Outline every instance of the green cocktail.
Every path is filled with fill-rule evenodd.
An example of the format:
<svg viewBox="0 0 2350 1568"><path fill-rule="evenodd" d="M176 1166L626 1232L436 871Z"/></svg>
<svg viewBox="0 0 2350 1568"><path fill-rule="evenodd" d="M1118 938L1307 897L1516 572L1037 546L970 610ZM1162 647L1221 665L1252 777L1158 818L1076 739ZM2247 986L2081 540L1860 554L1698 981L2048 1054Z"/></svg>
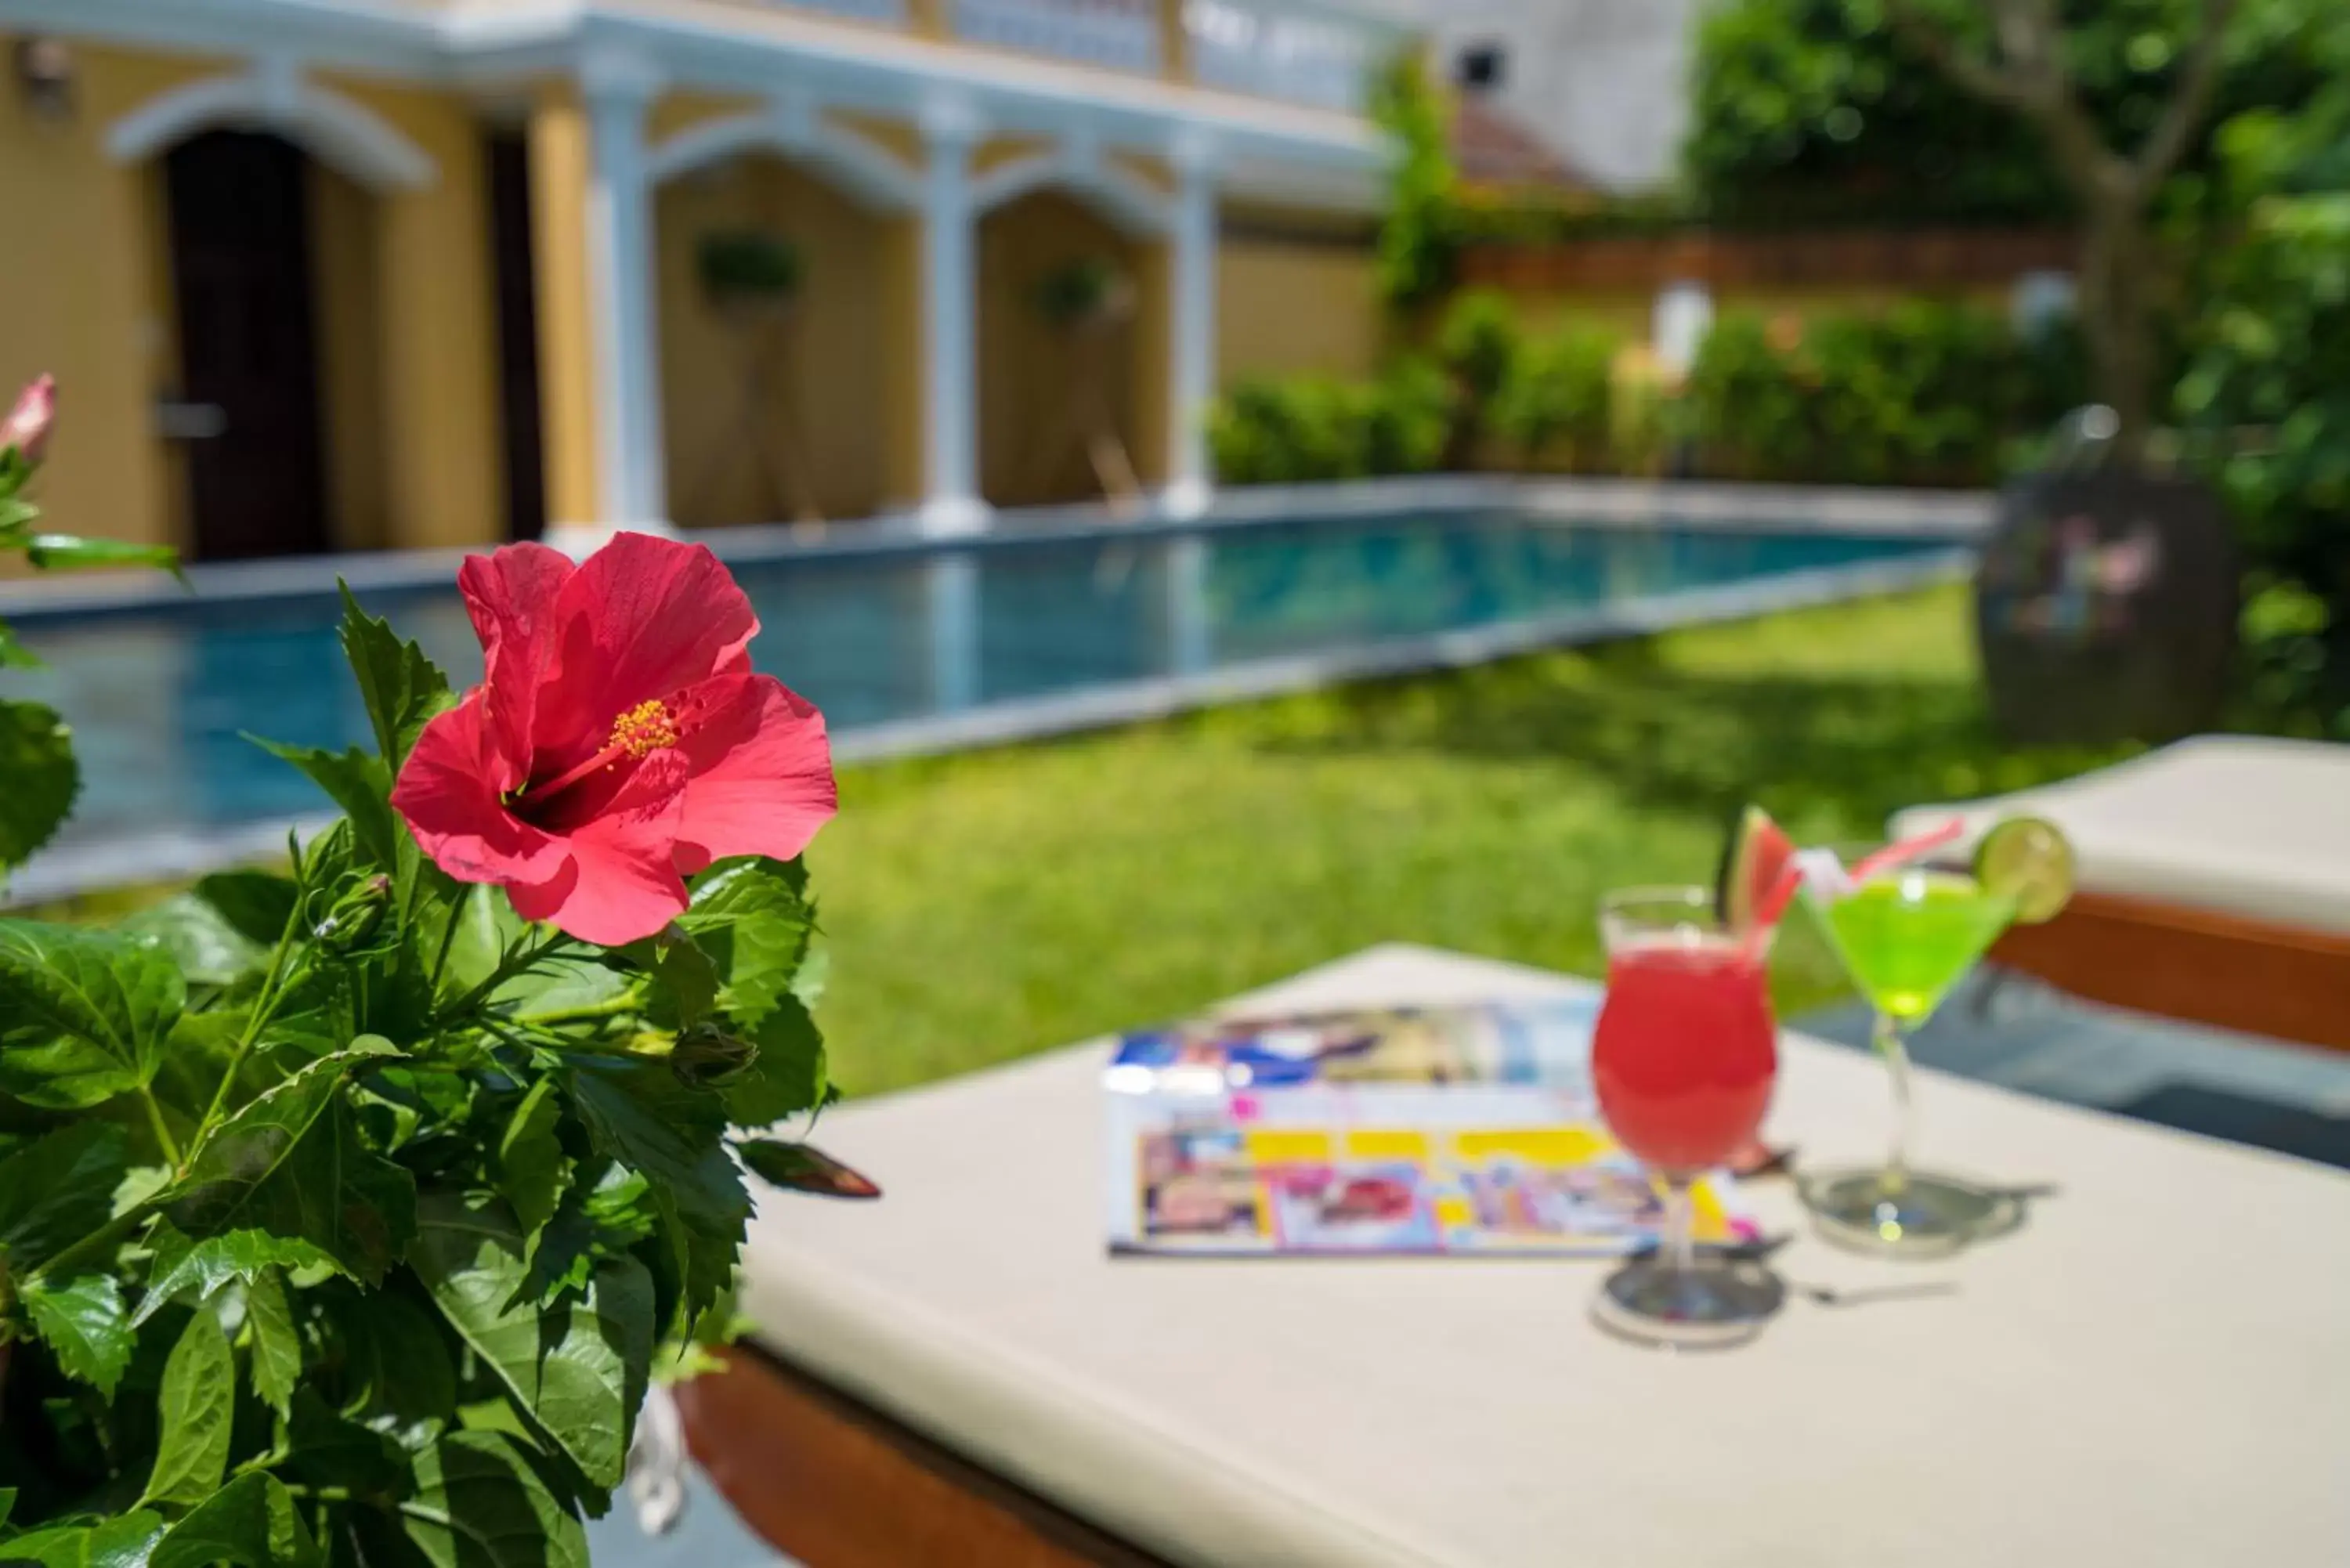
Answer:
<svg viewBox="0 0 2350 1568"><path fill-rule="evenodd" d="M1986 891L1971 876L1930 870L1906 870L1866 883L1820 909L1824 924L1848 972L1879 1012L1905 1029L1920 1024L2013 919L2015 899Z"/></svg>
<svg viewBox="0 0 2350 1568"><path fill-rule="evenodd" d="M1851 977L1876 1009L1874 1042L1888 1065L1898 1120L1890 1152L1882 1167L1811 1174L1801 1182L1802 1196L1826 1238L1863 1250L1912 1256L1938 1256L2012 1226L2020 1215L2012 1194L1959 1178L1918 1171L1911 1168L1911 1081L1906 1035L1925 1021L2012 923L2048 919L2061 909L2072 888L2071 854L2060 832L2043 822L2019 817L1999 825L1984 836L1970 873L1920 864L1933 849L1898 846L1839 858L1845 873L1806 879L1804 895Z"/></svg>

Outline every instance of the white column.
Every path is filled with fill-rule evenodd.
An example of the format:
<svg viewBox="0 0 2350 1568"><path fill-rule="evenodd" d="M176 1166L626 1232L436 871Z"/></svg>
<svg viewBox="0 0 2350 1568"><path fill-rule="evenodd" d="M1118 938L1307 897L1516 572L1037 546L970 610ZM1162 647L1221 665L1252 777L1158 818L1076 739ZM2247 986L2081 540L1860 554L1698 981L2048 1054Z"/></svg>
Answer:
<svg viewBox="0 0 2350 1568"><path fill-rule="evenodd" d="M657 71L634 55L597 55L583 62L579 77L590 127L591 163L586 208L592 326L596 348L601 522L650 532L667 529L650 186L645 166L645 110L662 86Z"/></svg>
<svg viewBox="0 0 2350 1568"><path fill-rule="evenodd" d="M1204 509L1211 494L1211 478L1206 432L1208 408L1215 394L1216 279L1218 240L1218 198L1213 145L1204 137L1187 135L1177 140L1170 156L1177 180L1171 222L1170 377L1169 451L1170 474L1164 504L1172 514L1192 516Z"/></svg>
<svg viewBox="0 0 2350 1568"><path fill-rule="evenodd" d="M925 493L920 514L922 530L934 536L975 533L985 526L988 510L979 493L977 469L975 225L970 169L972 153L984 129L974 109L962 100L943 98L924 105L920 119L928 152L923 185L922 268Z"/></svg>

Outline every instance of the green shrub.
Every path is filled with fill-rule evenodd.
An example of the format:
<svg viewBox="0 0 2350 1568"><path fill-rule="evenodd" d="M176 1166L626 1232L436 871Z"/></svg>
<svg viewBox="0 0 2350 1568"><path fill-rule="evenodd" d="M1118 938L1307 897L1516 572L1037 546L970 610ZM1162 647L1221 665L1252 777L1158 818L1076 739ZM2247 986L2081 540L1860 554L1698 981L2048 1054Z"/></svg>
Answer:
<svg viewBox="0 0 2350 1568"><path fill-rule="evenodd" d="M2027 344L1996 311L1970 305L1908 300L1878 312L1820 312L1803 323L1739 312L1724 316L1701 345L1685 389L1688 415L1702 466L1721 477L1861 484L1983 485L1998 481L2017 441L2041 433L2077 393L2082 376L2075 336L2064 332Z"/></svg>
<svg viewBox="0 0 2350 1568"><path fill-rule="evenodd" d="M1458 295L1448 306L1437 333L1437 356L1444 370L1453 377L1465 398L1482 410L1507 381L1522 352L1523 335L1515 308L1510 297L1497 290L1483 287Z"/></svg>
<svg viewBox="0 0 2350 1568"><path fill-rule="evenodd" d="M1721 315L1700 345L1683 389L1690 433L1698 445L1706 469L1726 477L1755 479L1807 478L1811 443L1808 389L1802 384L1795 346L1788 334L1756 312L1736 311Z"/></svg>
<svg viewBox="0 0 2350 1568"><path fill-rule="evenodd" d="M700 284L710 299L721 305L769 303L789 299L799 290L804 275L803 257L797 245L785 236L763 229L717 231L702 236L697 245L696 263Z"/></svg>
<svg viewBox="0 0 2350 1568"><path fill-rule="evenodd" d="M1378 76L1372 97L1371 116L1398 150L1389 168L1386 210L1378 234L1376 277L1379 296L1391 310L1406 313L1441 298L1454 282L1463 234L1457 175L1451 151L1449 107L1442 90L1431 80L1418 51L1400 53Z"/></svg>
<svg viewBox="0 0 2350 1568"><path fill-rule="evenodd" d="M1572 323L1528 344L1516 358L1492 403L1490 417L1493 430L1518 449L1529 464L1537 464L1555 448L1576 466L1596 466L1607 452L1614 426L1614 368L1621 339L1603 328Z"/></svg>
<svg viewBox="0 0 2350 1568"><path fill-rule="evenodd" d="M1423 358L1402 358L1375 382L1351 384L1326 378L1255 379L1240 383L1210 412L1209 442L1220 481L1231 484L1312 483L1430 472L1440 464L1451 429L1454 392L1444 371Z"/></svg>

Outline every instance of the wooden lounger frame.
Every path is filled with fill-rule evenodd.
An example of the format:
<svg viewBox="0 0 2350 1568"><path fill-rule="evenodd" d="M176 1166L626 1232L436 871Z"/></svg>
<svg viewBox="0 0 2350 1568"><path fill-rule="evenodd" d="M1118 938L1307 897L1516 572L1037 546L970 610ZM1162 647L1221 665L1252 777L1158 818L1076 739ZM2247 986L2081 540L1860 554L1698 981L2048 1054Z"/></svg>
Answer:
<svg viewBox="0 0 2350 1568"><path fill-rule="evenodd" d="M1992 950L1992 959L2083 998L2162 1016L2350 1052L2350 937L2141 898L2085 892L2077 893L2063 914L2044 925L2012 927Z"/></svg>
<svg viewBox="0 0 2350 1568"><path fill-rule="evenodd" d="M925 1563L975 1568L1168 1568L1162 1560L1137 1550L783 1362L746 1344L729 1351L730 1369L692 1380L676 1388L691 1453L744 1521L772 1544L812 1568L910 1568Z"/></svg>

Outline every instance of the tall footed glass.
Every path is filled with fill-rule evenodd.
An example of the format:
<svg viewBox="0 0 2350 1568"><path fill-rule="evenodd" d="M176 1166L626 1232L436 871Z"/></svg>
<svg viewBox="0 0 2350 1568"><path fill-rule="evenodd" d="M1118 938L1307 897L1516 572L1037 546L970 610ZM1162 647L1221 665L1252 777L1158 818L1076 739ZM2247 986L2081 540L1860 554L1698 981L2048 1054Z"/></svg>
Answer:
<svg viewBox="0 0 2350 1568"><path fill-rule="evenodd" d="M2013 1195L1964 1178L1916 1168L1912 1158L1916 1124L1908 1039L2018 916L2015 897L1986 888L1973 874L1911 864L1869 866L1878 846L1838 850L1839 860L1860 873L1840 890L1806 881L1803 895L1854 981L1875 1010L1873 1043L1887 1064L1893 1105L1893 1136L1883 1165L1810 1173L1798 1184L1802 1198L1825 1238L1856 1250L1909 1257L1940 1256L2012 1226L2019 1215Z"/></svg>
<svg viewBox="0 0 2350 1568"><path fill-rule="evenodd" d="M1601 923L1609 960L1607 996L1593 1036L1593 1076L1602 1113L1614 1137L1654 1173L1665 1189L1667 1217L1658 1250L1622 1265L1605 1282L1592 1311L1603 1327L1644 1343L1686 1348L1731 1346L1752 1337L1783 1303L1783 1284L1762 1263L1695 1252L1691 1186L1702 1173L1726 1164L1758 1131L1776 1077L1775 1032L1763 976L1764 940L1751 942L1722 928L1706 888L1670 888L1622 890L1602 900Z"/></svg>

